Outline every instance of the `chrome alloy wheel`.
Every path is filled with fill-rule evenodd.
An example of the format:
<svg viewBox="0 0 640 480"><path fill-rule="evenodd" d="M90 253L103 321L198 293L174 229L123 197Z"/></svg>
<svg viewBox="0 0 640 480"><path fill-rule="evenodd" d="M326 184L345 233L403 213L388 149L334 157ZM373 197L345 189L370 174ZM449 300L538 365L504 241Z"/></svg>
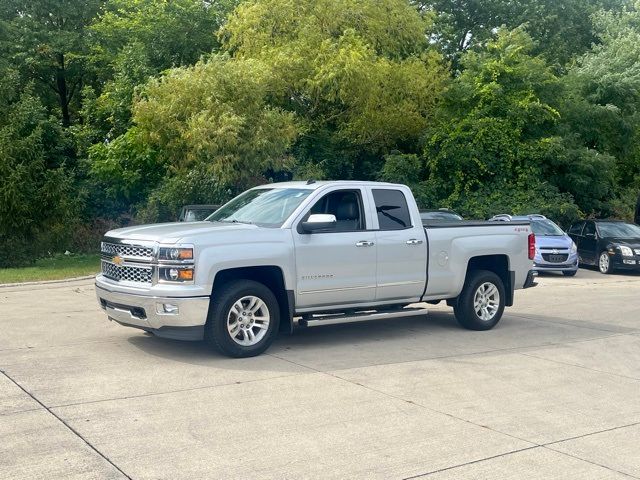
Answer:
<svg viewBox="0 0 640 480"><path fill-rule="evenodd" d="M476 314L481 320L488 321L493 319L500 307L500 294L497 287L493 283L485 282L478 287L474 295L474 309Z"/></svg>
<svg viewBox="0 0 640 480"><path fill-rule="evenodd" d="M607 252L604 252L600 255L599 260L599 268L600 272L605 273L607 273L609 269L610 261L610 260L609 256Z"/></svg>
<svg viewBox="0 0 640 480"><path fill-rule="evenodd" d="M245 296L236 301L232 306L227 316L227 327L230 337L238 344L244 346L252 346L260 342L266 334L270 323L270 316L268 308L264 301L255 296Z"/></svg>

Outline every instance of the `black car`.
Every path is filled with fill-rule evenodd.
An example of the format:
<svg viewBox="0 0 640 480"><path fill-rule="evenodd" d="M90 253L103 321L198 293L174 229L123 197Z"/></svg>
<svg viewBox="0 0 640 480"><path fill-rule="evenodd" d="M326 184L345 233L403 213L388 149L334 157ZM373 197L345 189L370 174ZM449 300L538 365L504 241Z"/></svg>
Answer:
<svg viewBox="0 0 640 480"><path fill-rule="evenodd" d="M568 233L577 246L580 264L597 265L601 273L611 273L614 269L640 270L640 227L636 225L617 220L587 220L575 223L570 227Z"/></svg>
<svg viewBox="0 0 640 480"><path fill-rule="evenodd" d="M444 208L435 210L421 209L420 214L421 219L424 223L426 221L430 223L439 222L451 222L462 221L463 217L451 210Z"/></svg>

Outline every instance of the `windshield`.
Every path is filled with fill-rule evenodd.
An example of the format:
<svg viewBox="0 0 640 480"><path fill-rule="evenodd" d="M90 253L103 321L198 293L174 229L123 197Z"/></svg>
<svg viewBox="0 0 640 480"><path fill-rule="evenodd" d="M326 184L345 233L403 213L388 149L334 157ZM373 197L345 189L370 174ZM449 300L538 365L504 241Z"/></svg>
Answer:
<svg viewBox="0 0 640 480"><path fill-rule="evenodd" d="M268 227L280 227L289 216L312 191L311 189L276 188L272 189L255 189L246 191L212 214L205 220L213 222L248 223Z"/></svg>
<svg viewBox="0 0 640 480"><path fill-rule="evenodd" d="M531 220L531 226L533 233L537 236L563 236L565 235L564 231L560 229L557 225L548 219L542 220Z"/></svg>
<svg viewBox="0 0 640 480"><path fill-rule="evenodd" d="M640 237L640 227L635 225L621 222L598 222L597 224L601 237L614 237L625 238Z"/></svg>

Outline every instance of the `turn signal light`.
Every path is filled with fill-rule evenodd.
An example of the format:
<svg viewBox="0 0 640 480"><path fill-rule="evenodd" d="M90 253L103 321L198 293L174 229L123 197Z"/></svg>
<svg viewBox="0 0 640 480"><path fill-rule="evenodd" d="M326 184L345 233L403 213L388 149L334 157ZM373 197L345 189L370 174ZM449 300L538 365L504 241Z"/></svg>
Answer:
<svg viewBox="0 0 640 480"><path fill-rule="evenodd" d="M161 281L176 282L189 282L193 281L194 277L194 269L191 267L187 268L173 267L163 267L161 266L159 270L159 278Z"/></svg>
<svg viewBox="0 0 640 480"><path fill-rule="evenodd" d="M178 270L178 279L182 281L192 281L194 276L194 271L191 269L186 269L182 270Z"/></svg>
<svg viewBox="0 0 640 480"><path fill-rule="evenodd" d="M535 256L535 234L531 232L528 236L528 259L533 260Z"/></svg>

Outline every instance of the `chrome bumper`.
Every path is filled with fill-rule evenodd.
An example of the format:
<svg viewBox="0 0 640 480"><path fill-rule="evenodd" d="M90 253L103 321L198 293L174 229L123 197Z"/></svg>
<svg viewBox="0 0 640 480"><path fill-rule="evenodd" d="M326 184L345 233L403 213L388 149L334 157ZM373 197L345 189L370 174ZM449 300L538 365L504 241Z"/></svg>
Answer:
<svg viewBox="0 0 640 480"><path fill-rule="evenodd" d="M96 283L96 295L99 303L110 319L124 325L142 329L168 338L194 339L202 338L203 327L206 322L209 305L209 297L164 297L137 295L128 293L121 293L104 287Z"/></svg>

